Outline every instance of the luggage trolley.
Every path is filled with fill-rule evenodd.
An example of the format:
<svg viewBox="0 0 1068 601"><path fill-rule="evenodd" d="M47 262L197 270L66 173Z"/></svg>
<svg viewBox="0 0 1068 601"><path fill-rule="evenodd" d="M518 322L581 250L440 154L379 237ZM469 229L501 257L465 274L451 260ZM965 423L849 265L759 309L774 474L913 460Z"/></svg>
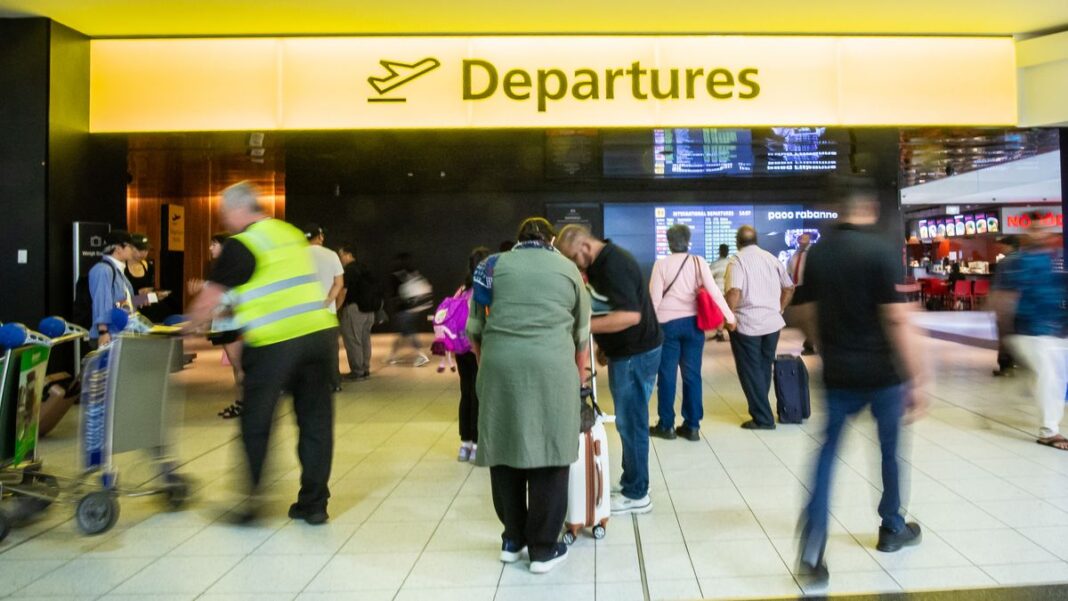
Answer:
<svg viewBox="0 0 1068 601"><path fill-rule="evenodd" d="M106 533L116 522L119 515L118 496L135 497L164 494L171 509L179 509L188 499L191 484L176 470L177 462L167 454L171 445L171 424L177 421L169 377L182 353L181 339L172 335L177 328L154 326L135 313L129 317L131 328L116 318L119 331L126 330L107 346L86 355L82 371L80 450L83 472L75 481L76 523L85 534ZM154 487L144 486L125 488L119 486L117 468L112 461L115 454L143 449L151 454L159 475L151 481L160 483ZM99 476L97 485L89 485L94 476Z"/></svg>
<svg viewBox="0 0 1068 601"><path fill-rule="evenodd" d="M0 541L5 538L13 524L29 519L48 508L59 495L59 484L55 477L43 473L38 451L40 405L44 388L46 372L52 348L65 343L80 341L87 338L87 331L56 317L42 319L39 329L47 335L32 331L20 324L10 323L0 328L0 348L4 349L0 362L0 499L8 498L9 503L0 508Z"/></svg>

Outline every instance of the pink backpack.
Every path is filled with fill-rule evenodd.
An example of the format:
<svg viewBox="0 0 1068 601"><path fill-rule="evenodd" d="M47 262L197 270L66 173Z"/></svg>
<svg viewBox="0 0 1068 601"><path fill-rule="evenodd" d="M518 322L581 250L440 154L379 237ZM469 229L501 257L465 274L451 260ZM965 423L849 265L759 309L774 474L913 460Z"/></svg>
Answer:
<svg viewBox="0 0 1068 601"><path fill-rule="evenodd" d="M435 343L441 343L447 351L457 354L463 354L471 351L471 347L465 333L469 312L469 302L473 292L469 289L462 291L458 291L457 295L444 299L436 308L433 319L433 325L435 336Z"/></svg>

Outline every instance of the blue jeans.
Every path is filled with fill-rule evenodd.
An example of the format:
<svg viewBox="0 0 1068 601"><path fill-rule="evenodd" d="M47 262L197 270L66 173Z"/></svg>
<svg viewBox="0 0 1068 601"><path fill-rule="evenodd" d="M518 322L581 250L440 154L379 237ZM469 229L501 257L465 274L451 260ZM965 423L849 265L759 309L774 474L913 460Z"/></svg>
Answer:
<svg viewBox="0 0 1068 601"><path fill-rule="evenodd" d="M825 439L818 458L812 495L806 511L801 552L803 560L813 565L821 558L827 541L830 490L836 453L842 433L848 418L869 406L876 423L881 450L883 491L878 511L882 519L882 526L894 532L900 532L906 525L900 510L901 503L898 459L897 454L901 421L904 410L904 386L894 386L880 389L861 390L827 389L827 419Z"/></svg>
<svg viewBox="0 0 1068 601"><path fill-rule="evenodd" d="M705 340L704 332L697 328L696 316L672 320L661 325L664 336L657 383L659 426L666 430L674 428L675 420L674 404L676 393L677 375L681 368L683 394L681 410L683 425L694 430L698 430L703 416L702 379L701 374L703 351Z"/></svg>
<svg viewBox="0 0 1068 601"><path fill-rule="evenodd" d="M649 486L649 414L648 405L656 380L657 371L660 363L661 347L640 354L609 359L609 386L613 397L616 416L616 426L622 442L622 475L620 481L623 496L632 499L640 499L647 495Z"/></svg>

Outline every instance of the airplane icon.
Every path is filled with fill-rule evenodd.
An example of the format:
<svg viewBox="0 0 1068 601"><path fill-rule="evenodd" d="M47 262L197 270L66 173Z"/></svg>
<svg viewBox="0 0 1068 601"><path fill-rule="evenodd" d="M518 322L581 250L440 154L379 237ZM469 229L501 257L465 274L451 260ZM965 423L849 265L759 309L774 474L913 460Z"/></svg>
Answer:
<svg viewBox="0 0 1068 601"><path fill-rule="evenodd" d="M436 58L426 58L414 63L404 63L382 59L380 63L389 74L379 77L369 77L368 82L377 93L381 96L439 67L441 63ZM379 97L375 98L368 98L368 102L405 102L406 98L390 98Z"/></svg>

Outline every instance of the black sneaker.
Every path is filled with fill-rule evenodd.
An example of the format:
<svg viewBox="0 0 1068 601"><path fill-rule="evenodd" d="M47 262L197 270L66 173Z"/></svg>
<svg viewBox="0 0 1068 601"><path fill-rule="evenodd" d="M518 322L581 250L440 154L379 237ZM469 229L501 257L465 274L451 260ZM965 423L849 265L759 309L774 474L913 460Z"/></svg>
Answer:
<svg viewBox="0 0 1068 601"><path fill-rule="evenodd" d="M288 513L288 517L295 520L302 520L311 525L320 525L325 523L330 518L325 510L326 509L310 510L302 507L295 503L290 506Z"/></svg>
<svg viewBox="0 0 1068 601"><path fill-rule="evenodd" d="M521 560L523 553L527 551L527 545L511 540L503 539L500 557L500 562L508 564L515 563Z"/></svg>
<svg viewBox="0 0 1068 601"><path fill-rule="evenodd" d="M888 553L895 552L906 546L913 546L919 544L922 540L922 533L920 525L914 522L909 522L902 531L895 533L884 527L880 527L878 543L876 547L878 551Z"/></svg>
<svg viewBox="0 0 1068 601"><path fill-rule="evenodd" d="M754 420L749 420L741 425L742 429L757 430L773 430L777 427L773 424L768 425L760 424Z"/></svg>
<svg viewBox="0 0 1068 601"><path fill-rule="evenodd" d="M538 574L544 574L549 572L557 566L566 561L568 554L568 548L566 544L562 543L556 543L553 549L552 554L544 558L536 559L532 559L529 569L531 573Z"/></svg>
<svg viewBox="0 0 1068 601"><path fill-rule="evenodd" d="M803 585L810 587L820 587L825 586L829 581L829 572L826 562L821 558L816 564L810 564L804 561L799 562L798 576Z"/></svg>
<svg viewBox="0 0 1068 601"><path fill-rule="evenodd" d="M684 425L676 428L675 433L678 436L690 441L696 442L700 440L700 433L699 429L695 429Z"/></svg>
<svg viewBox="0 0 1068 601"><path fill-rule="evenodd" d="M676 439L676 433L674 430L663 428L659 426L654 426L649 429L650 437L656 437L668 440L672 440Z"/></svg>

